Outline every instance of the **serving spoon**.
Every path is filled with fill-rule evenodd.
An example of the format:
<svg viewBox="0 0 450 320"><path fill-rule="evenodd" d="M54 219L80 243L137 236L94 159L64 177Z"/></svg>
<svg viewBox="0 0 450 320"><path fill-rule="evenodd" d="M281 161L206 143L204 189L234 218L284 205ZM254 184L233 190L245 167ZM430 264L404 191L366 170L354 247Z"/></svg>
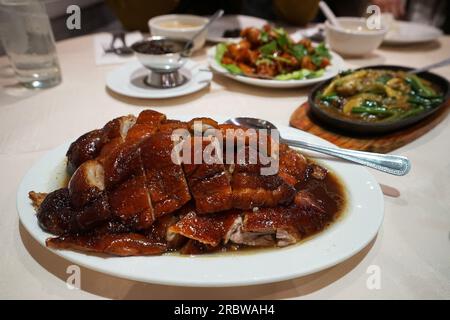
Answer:
<svg viewBox="0 0 450 320"><path fill-rule="evenodd" d="M448 65L450 64L450 58L447 58L443 60L436 63L431 64L423 67L414 69L408 72L408 74L416 74L427 71L431 69L432 69Z"/></svg>
<svg viewBox="0 0 450 320"><path fill-rule="evenodd" d="M406 175L410 170L411 164L408 158L403 156L382 154L339 148L329 147L310 143L302 141L282 138L280 134L280 143L284 143L290 146L306 149L343 159L353 162L387 173L400 176ZM249 128L272 130L278 130L274 124L266 120L246 117L229 118L225 123L237 125Z"/></svg>

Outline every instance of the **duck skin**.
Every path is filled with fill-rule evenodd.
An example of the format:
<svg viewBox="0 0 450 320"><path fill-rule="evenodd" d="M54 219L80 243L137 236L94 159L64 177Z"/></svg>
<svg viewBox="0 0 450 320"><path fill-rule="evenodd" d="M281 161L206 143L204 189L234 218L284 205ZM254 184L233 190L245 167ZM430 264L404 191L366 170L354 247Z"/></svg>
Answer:
<svg viewBox="0 0 450 320"><path fill-rule="evenodd" d="M216 251L230 244L253 246L283 246L294 243L306 236L324 227L330 219L320 202L310 193L302 189L307 181L324 179L326 172L322 167L308 163L303 156L282 144L278 145L269 135L264 135L234 126L219 124L210 118L197 118L187 122L166 119L165 115L152 110L147 110L140 113L138 117L128 116L117 118L107 123L103 128L89 132L72 143L67 153L68 171L72 173L68 186L45 195L29 193L37 207L37 216L40 226L58 237L48 240L47 245L53 248L91 251L123 256L155 254L175 250L188 254ZM202 137L199 149L194 148L196 136L174 139L174 130L183 129L191 133L200 126L201 133L210 132L209 137ZM265 144L269 146L265 161L260 152L261 145L251 145L251 138L266 139ZM269 166L268 160L279 160L279 171L273 174L263 175L261 171ZM180 154L172 153L177 143L191 153L189 161ZM230 149L225 140L229 132L234 135L231 163L227 162ZM209 154L214 161L204 161L204 154ZM212 141L216 149L209 149ZM198 163L194 161L197 157L203 160ZM256 162L251 157L256 154ZM216 136L210 133L223 133ZM237 155L244 155L243 160Z"/></svg>
<svg viewBox="0 0 450 320"><path fill-rule="evenodd" d="M153 241L144 235L136 233L125 233L123 234L111 234L89 235L72 235L62 236L55 238L51 238L46 241L46 245L50 248L57 249L69 249L74 250L108 254L112 255L121 256L154 255L164 253L166 250L166 244Z"/></svg>
<svg viewBox="0 0 450 320"><path fill-rule="evenodd" d="M69 173L73 173L81 164L88 160L95 159L100 153L104 146L111 142L118 141L123 142L130 127L134 125L136 121L136 117L129 115L110 120L102 129L97 129L89 132L83 135L70 145L66 155L67 157L67 169Z"/></svg>
<svg viewBox="0 0 450 320"><path fill-rule="evenodd" d="M224 212L205 215L206 214L197 214L196 209L187 210L187 213L182 216L178 222L169 228L169 232L176 234L179 234L185 237L199 242L203 244L215 247L222 243L226 243L228 240L230 235L233 231L240 217L241 211L237 210L232 210Z"/></svg>

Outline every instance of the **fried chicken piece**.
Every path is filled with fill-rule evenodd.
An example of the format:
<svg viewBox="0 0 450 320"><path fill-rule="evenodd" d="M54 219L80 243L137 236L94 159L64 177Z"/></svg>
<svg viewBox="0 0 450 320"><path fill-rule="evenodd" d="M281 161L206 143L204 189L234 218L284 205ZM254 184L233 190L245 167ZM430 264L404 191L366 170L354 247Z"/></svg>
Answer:
<svg viewBox="0 0 450 320"><path fill-rule="evenodd" d="M265 63L261 63L256 66L256 73L259 75L269 77L274 77L279 73L278 70L277 66L275 63L263 62Z"/></svg>
<svg viewBox="0 0 450 320"><path fill-rule="evenodd" d="M238 63L238 66L243 73L247 75L254 75L256 70L251 66L247 64L243 63Z"/></svg>
<svg viewBox="0 0 450 320"><path fill-rule="evenodd" d="M249 28L244 28L241 32L241 37L244 38L250 42L252 46L259 46L260 44L260 35L261 33L259 29L255 27L247 27Z"/></svg>
<svg viewBox="0 0 450 320"><path fill-rule="evenodd" d="M283 66L292 70L295 70L299 68L300 67L300 63L297 59L297 58L290 54L286 52L283 52L280 57L281 57L287 61L285 62L283 62Z"/></svg>
<svg viewBox="0 0 450 320"><path fill-rule="evenodd" d="M331 64L330 60L327 58L322 58L320 66L320 68L325 68Z"/></svg>
<svg viewBox="0 0 450 320"><path fill-rule="evenodd" d="M311 40L307 38L304 38L300 40L299 39L298 44L304 45L303 46L309 51L307 52L312 53L314 50L314 46L313 48Z"/></svg>
<svg viewBox="0 0 450 320"><path fill-rule="evenodd" d="M222 64L226 65L230 64L234 64L235 62L230 56L226 55L224 55L221 61Z"/></svg>
<svg viewBox="0 0 450 320"><path fill-rule="evenodd" d="M304 56L301 61L301 68L302 68L314 71L315 70L317 69L316 65L312 62L312 60L310 56Z"/></svg>

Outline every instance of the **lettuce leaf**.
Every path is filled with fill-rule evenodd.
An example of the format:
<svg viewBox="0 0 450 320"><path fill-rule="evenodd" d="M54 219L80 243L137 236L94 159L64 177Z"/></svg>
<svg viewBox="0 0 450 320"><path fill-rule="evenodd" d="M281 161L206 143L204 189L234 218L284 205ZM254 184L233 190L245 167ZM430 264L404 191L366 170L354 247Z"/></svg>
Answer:
<svg viewBox="0 0 450 320"><path fill-rule="evenodd" d="M221 59L222 61L223 56L228 49L227 50L227 45L224 43L219 43L216 47L215 60L216 58L217 63L221 64Z"/></svg>
<svg viewBox="0 0 450 320"><path fill-rule="evenodd" d="M274 40L264 45L259 48L260 52L264 55L272 55L277 49L277 44Z"/></svg>
<svg viewBox="0 0 450 320"><path fill-rule="evenodd" d="M290 49L290 53L296 57L296 59L300 61L302 58L308 54L307 50L304 45L300 44L294 44Z"/></svg>
<svg viewBox="0 0 450 320"><path fill-rule="evenodd" d="M323 76L325 72L325 69L321 68L323 69L319 69L315 71L312 71L305 77L309 79L316 78Z"/></svg>
<svg viewBox="0 0 450 320"><path fill-rule="evenodd" d="M277 80L299 80L304 79L305 75L305 70L307 74L308 70L305 69L301 69L290 73L282 74L279 75L274 78Z"/></svg>
<svg viewBox="0 0 450 320"><path fill-rule="evenodd" d="M233 74L241 74L243 73L241 69L238 66L234 64L222 64L223 67L228 71Z"/></svg>
<svg viewBox="0 0 450 320"><path fill-rule="evenodd" d="M320 69L315 71L313 71L306 69L301 69L290 73L282 74L279 75L274 78L277 80L295 80L310 79L319 77L323 75L325 70L324 69Z"/></svg>

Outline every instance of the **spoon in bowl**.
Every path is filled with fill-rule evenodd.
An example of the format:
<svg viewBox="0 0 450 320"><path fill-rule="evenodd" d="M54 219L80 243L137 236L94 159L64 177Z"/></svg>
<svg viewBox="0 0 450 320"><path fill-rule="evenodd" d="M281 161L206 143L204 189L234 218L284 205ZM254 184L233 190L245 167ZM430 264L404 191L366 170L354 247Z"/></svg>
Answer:
<svg viewBox="0 0 450 320"><path fill-rule="evenodd" d="M319 7L324 15L326 16L327 20L329 20L331 24L338 28L342 28L340 24L335 15L328 5L327 5L325 1L319 1Z"/></svg>
<svg viewBox="0 0 450 320"><path fill-rule="evenodd" d="M400 176L406 175L410 170L411 164L408 158L403 156L391 155L367 152L351 150L349 149L329 147L310 143L297 140L285 139L280 136L280 142L291 146L314 151L350 161L387 173ZM272 130L278 130L274 124L266 120L244 117L228 119L225 123L237 125L249 128Z"/></svg>
<svg viewBox="0 0 450 320"><path fill-rule="evenodd" d="M213 22L219 18L224 14L224 10L220 9L214 13L206 24L186 43L181 53L181 56L186 57L190 56L191 52L192 47L193 49L195 39L210 26Z"/></svg>

